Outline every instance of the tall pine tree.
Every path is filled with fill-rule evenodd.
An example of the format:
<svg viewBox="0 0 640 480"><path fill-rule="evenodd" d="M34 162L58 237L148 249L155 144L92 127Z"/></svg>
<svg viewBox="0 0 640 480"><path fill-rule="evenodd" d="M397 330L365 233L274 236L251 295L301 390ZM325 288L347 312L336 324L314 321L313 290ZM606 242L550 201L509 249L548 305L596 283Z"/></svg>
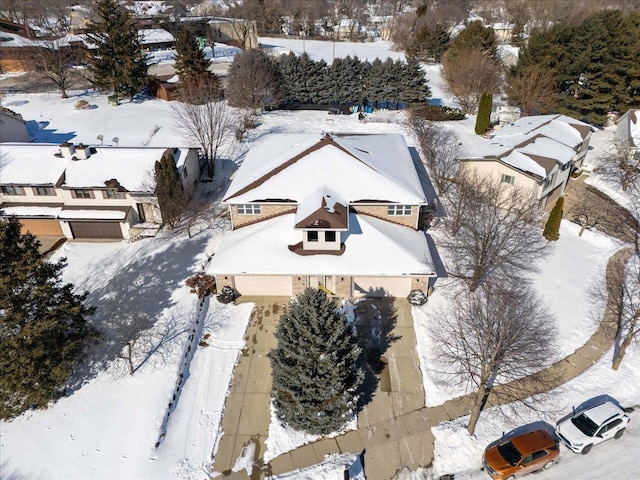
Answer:
<svg viewBox="0 0 640 480"><path fill-rule="evenodd" d="M96 47L90 51L90 70L93 75L93 83L103 91L111 93L118 99L133 96L141 91L147 82L148 75L147 71L146 56L143 52L138 32L138 28L131 18L129 12L115 0L99 0L94 5L95 21L88 26L88 38Z"/></svg>
<svg viewBox="0 0 640 480"><path fill-rule="evenodd" d="M341 429L354 413L357 405L357 395L364 376L359 360L360 351L353 326L348 324L344 315L338 311L337 305L320 290L308 289L289 303L288 311L283 314L276 329L277 347L269 353L273 375L272 397L278 418L295 429L314 434L325 434Z"/></svg>
<svg viewBox="0 0 640 480"><path fill-rule="evenodd" d="M178 172L172 152L168 149L164 153L161 160L155 162L155 177L156 187L155 191L163 219L168 225L170 229L174 228L175 224L185 209L187 201L183 185Z"/></svg>
<svg viewBox="0 0 640 480"><path fill-rule="evenodd" d="M176 44L176 51L174 68L182 81L187 81L191 79L209 75L210 60L206 58L205 52L199 46L195 35L189 29L184 28L178 37Z"/></svg>
<svg viewBox="0 0 640 480"><path fill-rule="evenodd" d="M62 284L60 277L66 264L64 259L54 263L46 261L39 249L39 243L31 233L22 234L20 222L14 216L0 221L0 373L0 418L12 418L31 408L44 408L51 401L64 395L65 387L88 339L95 333L85 318L93 313L96 308L84 306L87 294L76 295L72 284Z"/></svg>

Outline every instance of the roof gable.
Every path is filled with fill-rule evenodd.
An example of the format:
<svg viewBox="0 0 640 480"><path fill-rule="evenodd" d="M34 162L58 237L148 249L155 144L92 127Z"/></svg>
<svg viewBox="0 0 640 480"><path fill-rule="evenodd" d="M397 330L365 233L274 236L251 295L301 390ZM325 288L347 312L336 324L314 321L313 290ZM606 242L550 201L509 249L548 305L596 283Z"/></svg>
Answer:
<svg viewBox="0 0 640 480"><path fill-rule="evenodd" d="M427 202L410 154L402 135L326 135L319 141L315 135L283 134L271 136L249 152L226 194L225 200L235 203L246 203L258 200L291 199L300 203L313 191L330 186L332 191L347 202L367 199L416 204Z"/></svg>

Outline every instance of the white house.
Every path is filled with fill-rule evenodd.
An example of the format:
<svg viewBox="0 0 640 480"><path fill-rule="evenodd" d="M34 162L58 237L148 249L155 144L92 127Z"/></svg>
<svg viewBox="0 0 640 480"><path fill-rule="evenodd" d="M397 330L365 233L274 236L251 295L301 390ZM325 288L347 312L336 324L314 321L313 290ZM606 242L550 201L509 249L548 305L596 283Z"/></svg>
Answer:
<svg viewBox="0 0 640 480"><path fill-rule="evenodd" d="M524 117L491 133L486 143L471 154L461 159L463 168L472 168L505 184L506 188L517 185L530 191L532 200L542 208L563 194L572 172L582 167L593 129L590 125L563 115L542 115L536 116Z"/></svg>
<svg viewBox="0 0 640 480"><path fill-rule="evenodd" d="M2 145L0 156L0 209L4 216L13 215L19 218L25 230L37 235L63 236L69 239L130 239L140 234L154 234L162 224L162 218L154 191L153 173L155 163L168 150L164 148L137 148L95 147L66 143L61 145L8 143ZM185 189L190 195L193 191L199 172L197 149L168 149L173 155Z"/></svg>
<svg viewBox="0 0 640 480"><path fill-rule="evenodd" d="M422 230L424 217L429 213L432 200L426 197L404 138L394 134L337 134L331 135L297 134L272 134L250 150L228 189L224 199L229 207L233 229L226 234L211 261L208 272L216 277L218 288L231 285L244 295L294 295L309 287L320 287L338 296L405 296L414 289L426 291L430 280L436 276L428 242Z"/></svg>

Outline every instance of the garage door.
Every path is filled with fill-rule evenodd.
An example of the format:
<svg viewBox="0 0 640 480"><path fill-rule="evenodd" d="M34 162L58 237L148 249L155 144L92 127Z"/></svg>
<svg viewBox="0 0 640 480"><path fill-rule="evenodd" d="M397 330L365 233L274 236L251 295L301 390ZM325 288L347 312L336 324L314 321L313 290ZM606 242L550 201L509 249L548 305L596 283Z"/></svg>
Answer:
<svg viewBox="0 0 640 480"><path fill-rule="evenodd" d="M44 236L64 236L59 222L54 219L21 219L22 229L23 232L27 231L37 236L39 235Z"/></svg>
<svg viewBox="0 0 640 480"><path fill-rule="evenodd" d="M263 296L267 295L276 296L292 296L293 292L291 276L273 276L267 275L245 276L234 276L235 287L238 292L243 295L250 295Z"/></svg>
<svg viewBox="0 0 640 480"><path fill-rule="evenodd" d="M411 277L354 277L353 295L357 296L380 297L384 296L405 297L410 293L411 287Z"/></svg>
<svg viewBox="0 0 640 480"><path fill-rule="evenodd" d="M121 228L119 222L69 222L70 227L74 238L77 239L123 239Z"/></svg>

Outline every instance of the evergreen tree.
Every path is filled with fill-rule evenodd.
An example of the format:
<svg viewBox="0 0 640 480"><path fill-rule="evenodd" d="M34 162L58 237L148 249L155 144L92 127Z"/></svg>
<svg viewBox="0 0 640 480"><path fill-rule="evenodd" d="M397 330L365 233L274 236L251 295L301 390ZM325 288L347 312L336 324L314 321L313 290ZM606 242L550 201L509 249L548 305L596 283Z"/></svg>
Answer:
<svg viewBox="0 0 640 480"><path fill-rule="evenodd" d="M497 42L494 30L490 27L484 27L481 21L477 20L468 23L462 31L450 41L447 51L454 53L460 51L465 51L470 49L474 49L487 54L495 59L497 52Z"/></svg>
<svg viewBox="0 0 640 480"><path fill-rule="evenodd" d="M95 44L95 48L90 51L90 70L93 75L93 81L97 87L104 91L113 93L118 99L124 97L132 97L143 89L147 81L147 70L146 57L143 52L138 34L138 28L131 18L125 7L115 0L99 0L94 5L94 12L97 20L89 25L88 34L89 41Z"/></svg>
<svg viewBox="0 0 640 480"><path fill-rule="evenodd" d="M290 302L288 310L281 317L276 330L277 347L269 353L273 375L272 397L278 418L295 429L314 434L325 434L341 429L356 410L357 394L364 376L363 370L359 361L360 351L353 326L348 324L344 315L338 311L338 306L319 290L307 289Z"/></svg>
<svg viewBox="0 0 640 480"><path fill-rule="evenodd" d="M174 228L176 222L184 211L187 202L183 186L171 150L166 150L160 160L155 162L155 176L156 188L155 190L163 219L168 224L170 229Z"/></svg>
<svg viewBox="0 0 640 480"><path fill-rule="evenodd" d="M550 213L543 232L543 236L550 241L555 241L559 239L559 231L563 213L564 197L560 197L553 208Z"/></svg>
<svg viewBox="0 0 640 480"><path fill-rule="evenodd" d="M425 23L416 31L415 37L407 49L407 56L416 58L421 61L433 61L439 63L451 40L449 32L446 26L440 23Z"/></svg>
<svg viewBox="0 0 640 480"><path fill-rule="evenodd" d="M86 321L86 317L94 313L95 308L83 305L88 293L76 295L72 284L62 284L60 278L66 263L64 259L55 263L47 262L39 249L40 244L31 233L22 234L20 222L14 217L0 220L0 353L0 418L12 418L31 408L44 408L51 401L64 395L66 385L88 339L95 333Z"/></svg>
<svg viewBox="0 0 640 480"><path fill-rule="evenodd" d="M603 124L609 111L624 111L640 104L640 13L636 11L627 14L613 10L604 10L589 17L582 24L574 26L560 23L547 30L533 33L526 47L522 49L517 69L534 65L551 72L559 94L558 112L592 123Z"/></svg>
<svg viewBox="0 0 640 480"><path fill-rule="evenodd" d="M480 136L486 132L490 125L490 119L492 104L492 94L482 94L479 105L477 117L475 127L475 133Z"/></svg>
<svg viewBox="0 0 640 480"><path fill-rule="evenodd" d="M206 58L204 51L199 46L195 35L185 27L180 34L176 42L176 51L174 68L182 81L186 81L190 79L209 75L210 60Z"/></svg>

